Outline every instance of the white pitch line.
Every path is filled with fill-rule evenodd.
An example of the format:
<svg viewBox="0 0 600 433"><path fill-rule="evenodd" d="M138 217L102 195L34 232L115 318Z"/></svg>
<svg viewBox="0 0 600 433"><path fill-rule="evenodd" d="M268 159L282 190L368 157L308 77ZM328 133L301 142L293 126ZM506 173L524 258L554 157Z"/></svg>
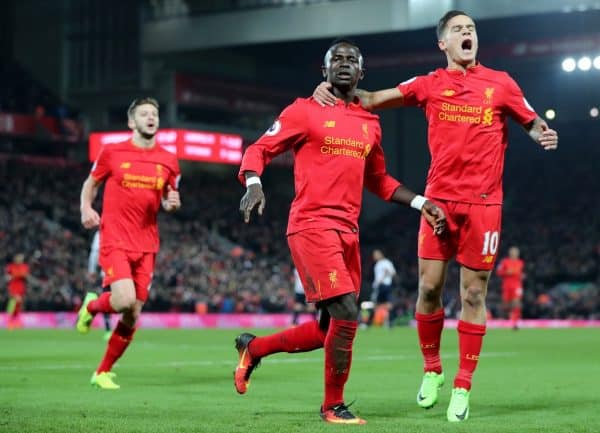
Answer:
<svg viewBox="0 0 600 433"><path fill-rule="evenodd" d="M140 364L136 364L136 367L148 368L152 367L167 368L205 366L235 366L235 360L233 356L232 359L217 361L172 361L156 363ZM0 371L24 371L47 370L57 370L90 369L90 365L79 364L54 364L23 366L0 365ZM420 359L421 355L377 355L354 357L352 362L375 362L398 361ZM297 357L281 359L277 358L269 359L268 364L292 364L315 363L323 363L323 357ZM484 359L490 357L512 357L517 355L517 352L487 352L480 355ZM447 359L454 359L459 356L456 354L442 354L442 358Z"/></svg>

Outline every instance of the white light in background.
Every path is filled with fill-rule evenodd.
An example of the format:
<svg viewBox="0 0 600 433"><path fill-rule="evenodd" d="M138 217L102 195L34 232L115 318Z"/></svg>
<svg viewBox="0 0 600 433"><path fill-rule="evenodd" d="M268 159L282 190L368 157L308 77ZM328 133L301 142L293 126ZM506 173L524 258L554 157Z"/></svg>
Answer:
<svg viewBox="0 0 600 433"><path fill-rule="evenodd" d="M555 110L551 109L547 109L545 113L545 117L549 120L551 120L555 119L556 115L556 114Z"/></svg>
<svg viewBox="0 0 600 433"><path fill-rule="evenodd" d="M595 69L599 69L600 71L600 55L598 56L596 56L593 61L593 65Z"/></svg>
<svg viewBox="0 0 600 433"><path fill-rule="evenodd" d="M590 116L593 118L597 118L599 116L600 112L600 110L596 107L592 107L589 112Z"/></svg>
<svg viewBox="0 0 600 433"><path fill-rule="evenodd" d="M574 58L570 57L565 59L564 59L562 63L562 69L567 72L571 72L575 70L576 66L576 62Z"/></svg>
<svg viewBox="0 0 600 433"><path fill-rule="evenodd" d="M579 59L577 63L578 68L583 71L587 71L591 68L592 64L592 60L588 56L584 56Z"/></svg>

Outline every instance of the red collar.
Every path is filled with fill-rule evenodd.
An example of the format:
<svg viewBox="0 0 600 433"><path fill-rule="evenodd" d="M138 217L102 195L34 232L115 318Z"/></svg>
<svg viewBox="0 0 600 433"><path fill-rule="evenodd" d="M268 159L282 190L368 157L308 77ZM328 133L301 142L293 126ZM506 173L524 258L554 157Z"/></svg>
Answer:
<svg viewBox="0 0 600 433"><path fill-rule="evenodd" d="M360 99L358 96L355 96L353 100L347 105L347 108L354 109L362 109L362 107ZM346 105L344 101L340 99L336 99L336 106L338 105L342 105L346 107Z"/></svg>
<svg viewBox="0 0 600 433"><path fill-rule="evenodd" d="M465 71L458 69L448 68L444 69L450 74L458 74L475 73L479 72L482 68L482 65L477 61L474 65L470 66Z"/></svg>

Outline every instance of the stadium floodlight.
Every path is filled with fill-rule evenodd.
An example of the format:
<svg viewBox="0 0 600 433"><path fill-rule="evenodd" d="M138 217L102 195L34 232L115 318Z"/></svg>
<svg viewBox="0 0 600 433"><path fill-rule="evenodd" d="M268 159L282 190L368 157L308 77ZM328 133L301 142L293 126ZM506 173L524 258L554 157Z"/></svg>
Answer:
<svg viewBox="0 0 600 433"><path fill-rule="evenodd" d="M600 110L596 107L592 107L589 113L592 118L597 118L599 116L600 112Z"/></svg>
<svg viewBox="0 0 600 433"><path fill-rule="evenodd" d="M592 64L592 61L590 57L586 56L584 56L579 59L577 63L578 68L583 71L587 71L591 68Z"/></svg>
<svg viewBox="0 0 600 433"><path fill-rule="evenodd" d="M571 72L575 70L576 66L576 62L574 58L570 57L563 59L562 65L562 69L566 72Z"/></svg>
<svg viewBox="0 0 600 433"><path fill-rule="evenodd" d="M547 109L545 112L545 117L549 120L551 120L555 119L556 115L556 114L555 110L551 109Z"/></svg>
<svg viewBox="0 0 600 433"><path fill-rule="evenodd" d="M600 55L594 58L593 63L594 68L600 70Z"/></svg>

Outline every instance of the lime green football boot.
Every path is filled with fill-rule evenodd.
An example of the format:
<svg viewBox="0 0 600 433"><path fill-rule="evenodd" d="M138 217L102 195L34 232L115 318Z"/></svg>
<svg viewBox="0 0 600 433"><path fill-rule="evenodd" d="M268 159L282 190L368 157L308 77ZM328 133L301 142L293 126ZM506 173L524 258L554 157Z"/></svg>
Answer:
<svg viewBox="0 0 600 433"><path fill-rule="evenodd" d="M78 318L76 328L80 333L84 334L88 333L95 315L88 312L87 307L90 302L97 299L98 297L94 292L88 292L85 297L82 305L78 313Z"/></svg>
<svg viewBox="0 0 600 433"><path fill-rule="evenodd" d="M111 372L103 372L98 375L95 371L90 381L91 385L97 388L111 390L119 389L121 387L115 383L113 379L116 377L116 374Z"/></svg>
<svg viewBox="0 0 600 433"><path fill-rule="evenodd" d="M439 374L435 372L426 372L423 377L422 383L417 396L417 402L420 407L427 409L432 408L437 403L440 389L443 385L445 380L443 372Z"/></svg>
<svg viewBox="0 0 600 433"><path fill-rule="evenodd" d="M448 421L453 422L457 422L466 421L469 416L469 398L470 392L463 388L454 388L452 391L452 395L447 411L447 417Z"/></svg>

